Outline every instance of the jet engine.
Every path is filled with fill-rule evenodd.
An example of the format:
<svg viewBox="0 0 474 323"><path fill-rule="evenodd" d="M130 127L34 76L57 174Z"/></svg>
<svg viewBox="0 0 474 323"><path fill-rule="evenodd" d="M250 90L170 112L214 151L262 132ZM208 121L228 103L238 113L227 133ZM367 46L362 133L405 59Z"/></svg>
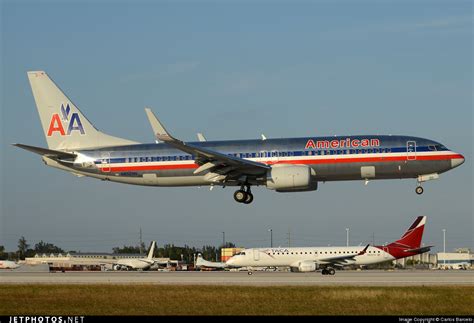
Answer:
<svg viewBox="0 0 474 323"><path fill-rule="evenodd" d="M317 268L315 263L311 261L301 261L303 262L298 262L298 263L291 267L291 271L304 272L312 272L316 271Z"/></svg>
<svg viewBox="0 0 474 323"><path fill-rule="evenodd" d="M317 183L314 170L305 165L288 165L281 164L275 165L267 172L266 184L267 188L275 190L278 192L291 192L312 191L317 189Z"/></svg>

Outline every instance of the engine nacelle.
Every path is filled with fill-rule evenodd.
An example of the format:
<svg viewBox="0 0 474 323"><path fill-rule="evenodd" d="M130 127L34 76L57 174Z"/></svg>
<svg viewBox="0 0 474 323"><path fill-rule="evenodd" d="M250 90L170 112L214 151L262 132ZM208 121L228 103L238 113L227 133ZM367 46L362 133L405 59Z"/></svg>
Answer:
<svg viewBox="0 0 474 323"><path fill-rule="evenodd" d="M317 183L314 171L309 167L305 165L288 165L278 164L280 165L275 165L267 172L266 187L280 192L291 192L312 191L317 189Z"/></svg>
<svg viewBox="0 0 474 323"><path fill-rule="evenodd" d="M307 261L303 261L299 263L298 262L297 266L292 266L291 269L292 271L303 272L312 272L316 271L317 267L315 263L313 262Z"/></svg>

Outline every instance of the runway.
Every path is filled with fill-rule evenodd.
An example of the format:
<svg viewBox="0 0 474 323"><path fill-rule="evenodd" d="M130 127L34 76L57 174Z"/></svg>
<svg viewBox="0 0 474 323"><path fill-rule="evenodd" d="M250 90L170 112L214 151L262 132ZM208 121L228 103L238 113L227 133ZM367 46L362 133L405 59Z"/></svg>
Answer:
<svg viewBox="0 0 474 323"><path fill-rule="evenodd" d="M232 285L279 286L291 285L302 286L323 285L387 286L430 285L474 285L474 271L403 270L387 271L367 270L369 271L337 271L335 276L323 276L320 272L304 273L278 272L253 272L252 276L244 272L68 272L62 273L6 271L0 272L0 284L7 284L123 284L202 285Z"/></svg>

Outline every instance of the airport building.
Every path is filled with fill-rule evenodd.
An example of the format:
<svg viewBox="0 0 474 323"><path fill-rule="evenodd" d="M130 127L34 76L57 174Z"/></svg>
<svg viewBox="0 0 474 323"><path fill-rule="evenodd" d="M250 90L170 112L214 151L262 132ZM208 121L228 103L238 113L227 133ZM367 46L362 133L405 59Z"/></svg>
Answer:
<svg viewBox="0 0 474 323"><path fill-rule="evenodd" d="M437 268L444 269L468 269L473 268L474 264L474 255L470 249L464 248L460 248L455 250L455 252L449 253L437 253Z"/></svg>
<svg viewBox="0 0 474 323"><path fill-rule="evenodd" d="M221 262L225 262L233 256L242 250L244 248L222 248L221 251Z"/></svg>
<svg viewBox="0 0 474 323"><path fill-rule="evenodd" d="M394 263L397 267L408 268L444 269L469 269L474 268L474 255L469 248L459 248L454 251L456 252L446 253L442 253L433 254L425 253L410 257L395 260Z"/></svg>
<svg viewBox="0 0 474 323"><path fill-rule="evenodd" d="M66 254L49 254L35 255L35 257L29 257L25 258L25 264L30 265L48 264L51 269L78 270L103 270L112 269L114 264L120 259L144 258L144 255L136 254L120 254L98 253L68 253ZM155 262L160 265L167 268L176 267L179 262L170 260L170 258L154 258Z"/></svg>
<svg viewBox="0 0 474 323"><path fill-rule="evenodd" d="M437 265L437 254L424 253L423 254L419 254L411 257L409 257L398 259L393 261L393 264L397 267L406 268L413 267L422 269L423 268L428 269L435 268Z"/></svg>

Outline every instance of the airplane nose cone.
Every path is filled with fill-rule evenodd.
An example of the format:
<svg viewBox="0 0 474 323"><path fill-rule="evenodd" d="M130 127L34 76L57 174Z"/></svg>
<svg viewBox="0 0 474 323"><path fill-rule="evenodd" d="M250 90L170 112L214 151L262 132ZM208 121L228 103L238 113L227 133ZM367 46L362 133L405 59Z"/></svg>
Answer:
<svg viewBox="0 0 474 323"><path fill-rule="evenodd" d="M227 260L226 263L227 265L231 266L235 263L235 259L231 258Z"/></svg>
<svg viewBox="0 0 474 323"><path fill-rule="evenodd" d="M454 168L459 166L464 163L465 159L463 155L459 154L458 157L451 159L451 167Z"/></svg>

